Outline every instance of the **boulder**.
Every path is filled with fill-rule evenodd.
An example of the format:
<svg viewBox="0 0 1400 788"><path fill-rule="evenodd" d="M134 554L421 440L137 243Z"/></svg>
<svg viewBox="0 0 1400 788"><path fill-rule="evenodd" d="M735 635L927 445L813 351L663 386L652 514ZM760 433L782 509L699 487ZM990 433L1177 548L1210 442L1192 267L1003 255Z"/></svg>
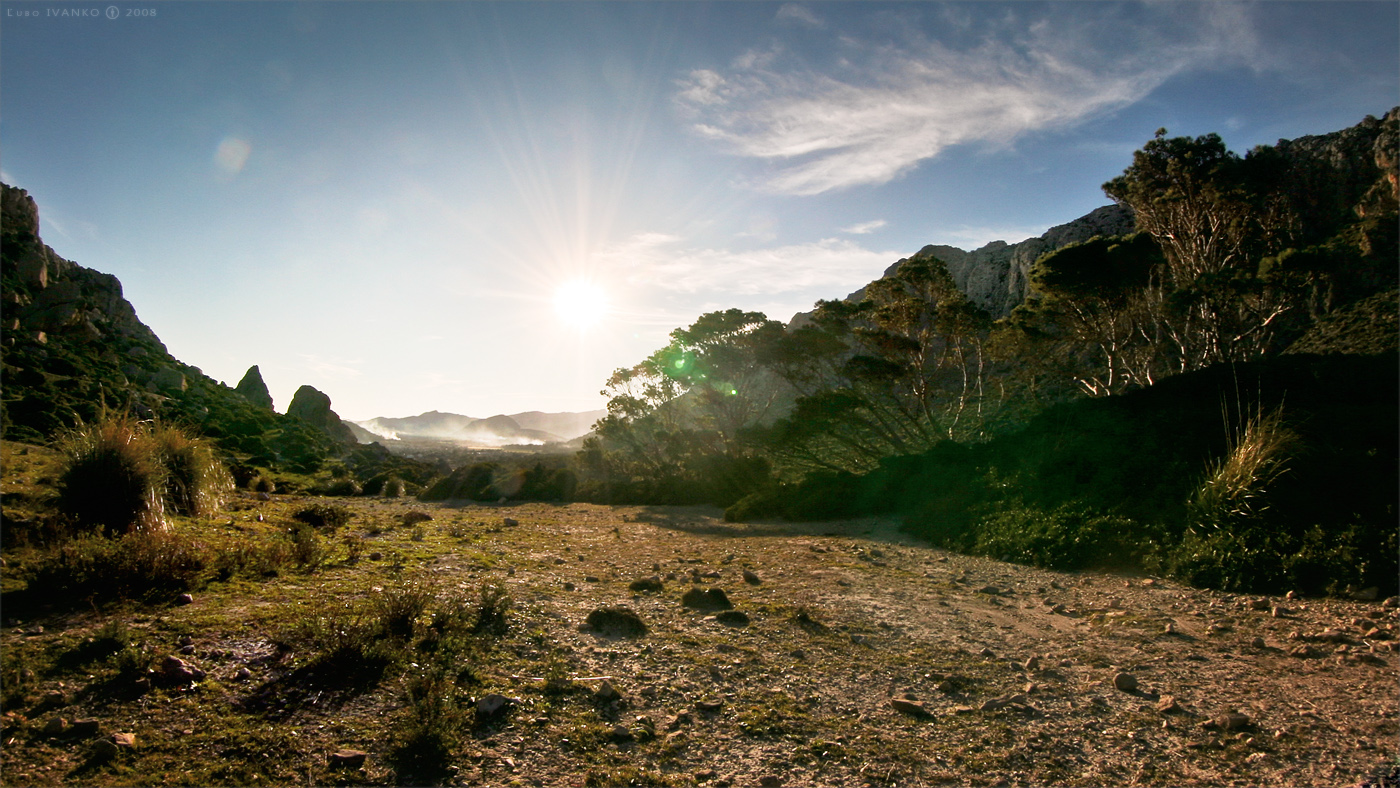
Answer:
<svg viewBox="0 0 1400 788"><path fill-rule="evenodd" d="M310 385L303 385L296 392L287 410L287 415L301 420L320 430L338 442L348 445L358 445L358 441L351 430L331 408L331 398Z"/></svg>

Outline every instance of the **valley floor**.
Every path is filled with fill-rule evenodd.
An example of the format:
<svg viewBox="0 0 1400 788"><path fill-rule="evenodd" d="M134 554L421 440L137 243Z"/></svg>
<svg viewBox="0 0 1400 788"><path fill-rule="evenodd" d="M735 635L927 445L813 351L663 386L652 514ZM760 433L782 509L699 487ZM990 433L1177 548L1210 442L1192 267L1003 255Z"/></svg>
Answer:
<svg viewBox="0 0 1400 788"><path fill-rule="evenodd" d="M355 514L347 530L367 537L359 560L338 559L312 573L212 584L187 604L7 620L0 643L13 665L71 652L116 617L160 660L169 653L207 674L195 682L118 687L107 664L39 672L32 692L4 710L0 778L4 785L215 785L420 784L424 778L392 766L388 748L411 711L405 698L417 661L367 687L292 682L305 657L279 646L287 629L406 583L473 594L484 583L499 584L513 600L508 629L455 692L464 709L493 692L511 700L504 711L463 726L436 781L457 785L921 786L926 785L1357 785L1397 764L1397 613L1393 602L1263 599L1206 592L1151 578L1050 572L930 549L903 540L889 521L869 520L804 525L724 523L716 510L585 505L428 505L413 501L340 499ZM291 511L321 500L242 495L233 511L198 526L228 534L289 522ZM606 606L631 607L650 630L640 637L610 637L580 628L591 612ZM720 589L748 620L684 606L681 596L694 586ZM93 732L134 734L107 758L94 755ZM632 591L628 585L648 576L660 579L660 590ZM410 510L433 517L415 527L401 524ZM73 733L74 720L92 720L86 736Z"/></svg>

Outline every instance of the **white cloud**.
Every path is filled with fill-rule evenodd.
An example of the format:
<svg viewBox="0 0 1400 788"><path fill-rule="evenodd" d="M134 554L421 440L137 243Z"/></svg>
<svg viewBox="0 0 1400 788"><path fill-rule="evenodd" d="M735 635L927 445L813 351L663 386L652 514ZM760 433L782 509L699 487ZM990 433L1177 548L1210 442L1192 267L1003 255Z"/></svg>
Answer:
<svg viewBox="0 0 1400 788"><path fill-rule="evenodd" d="M762 57L737 59L729 73L698 69L681 82L676 102L692 114L696 133L722 142L739 155L766 160L776 167L762 186L777 193L812 195L849 186L886 183L954 145L972 142L1007 144L1030 132L1072 126L1132 104L1178 73L1228 62L1265 63L1245 10L1224 4L1167 4L1141 11L1149 19L1129 19L1091 4L1071 4L1065 16L1022 21L1010 14L992 35L966 37L977 45L960 49L911 35L904 46L866 44L848 33L839 37L843 53L829 75L805 65L779 66L791 60L775 50Z"/></svg>
<svg viewBox="0 0 1400 788"><path fill-rule="evenodd" d="M849 234L868 234L884 227L887 225L886 220L880 219L870 221L856 224L842 229L841 232Z"/></svg>
<svg viewBox="0 0 1400 788"><path fill-rule="evenodd" d="M329 359L313 354L298 354L302 360L301 369L308 371L321 380L343 380L361 377L363 373L351 365L358 365L363 364L363 359L346 360L342 359Z"/></svg>
<svg viewBox="0 0 1400 788"><path fill-rule="evenodd" d="M806 6L796 3L786 3L778 9L775 17L777 21L782 22L794 23L816 28L825 27L825 22Z"/></svg>
<svg viewBox="0 0 1400 788"><path fill-rule="evenodd" d="M634 286L688 294L721 294L729 296L775 295L817 290L835 297L868 283L901 256L898 252L869 250L849 240L834 238L799 244L739 251L724 249L686 248L679 237L655 233L637 236L598 255L596 259Z"/></svg>

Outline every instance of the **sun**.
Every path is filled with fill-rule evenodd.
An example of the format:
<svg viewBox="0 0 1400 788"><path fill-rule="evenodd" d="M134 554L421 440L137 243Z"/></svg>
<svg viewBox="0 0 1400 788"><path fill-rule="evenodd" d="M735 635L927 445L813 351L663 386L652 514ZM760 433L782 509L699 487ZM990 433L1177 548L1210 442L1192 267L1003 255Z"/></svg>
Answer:
<svg viewBox="0 0 1400 788"><path fill-rule="evenodd" d="M586 329L595 325L606 315L609 307L607 293L602 287L595 283L584 279L575 279L564 282L556 289L553 300L556 316L564 325L577 329Z"/></svg>

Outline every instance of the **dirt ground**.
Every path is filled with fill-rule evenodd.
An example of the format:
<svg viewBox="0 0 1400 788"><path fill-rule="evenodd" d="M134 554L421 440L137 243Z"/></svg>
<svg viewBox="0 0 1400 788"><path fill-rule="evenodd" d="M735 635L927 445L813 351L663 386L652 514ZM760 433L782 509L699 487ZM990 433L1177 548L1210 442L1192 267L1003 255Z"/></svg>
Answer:
<svg viewBox="0 0 1400 788"><path fill-rule="evenodd" d="M5 710L0 777L4 784L416 784L417 776L394 769L386 755L394 724L405 712L404 677L326 699L307 693L274 709L247 702L287 678L299 663L273 645L291 610L307 616L408 580L467 590L499 583L512 598L511 629L463 695L465 704L495 693L508 699L506 711L461 733L442 784L467 785L921 786L926 785L1220 785L1343 786L1385 783L1398 764L1396 602L1244 597L1198 590L1155 578L1046 571L926 548L900 535L894 521L874 519L813 524L728 524L711 509L586 505L447 505L343 499L356 512L350 530L366 535L366 556L305 574L211 586L188 605L8 620L0 645L38 652L78 641L119 615L157 651L182 655L208 675L186 688L156 688L137 697L95 691L102 669L40 677L30 702ZM132 732L135 746L98 766L80 741L43 735L58 716L95 719L103 732ZM282 521L305 499L247 497L218 527L235 529ZM615 605L632 609L649 628L645 636L612 636L582 627L590 612ZM741 616L687 606L681 599L692 588L720 588ZM331 754L348 749L367 753L363 763L339 769ZM387 528L411 510L432 516L417 528ZM644 577L660 581L648 591L629 587Z"/></svg>

